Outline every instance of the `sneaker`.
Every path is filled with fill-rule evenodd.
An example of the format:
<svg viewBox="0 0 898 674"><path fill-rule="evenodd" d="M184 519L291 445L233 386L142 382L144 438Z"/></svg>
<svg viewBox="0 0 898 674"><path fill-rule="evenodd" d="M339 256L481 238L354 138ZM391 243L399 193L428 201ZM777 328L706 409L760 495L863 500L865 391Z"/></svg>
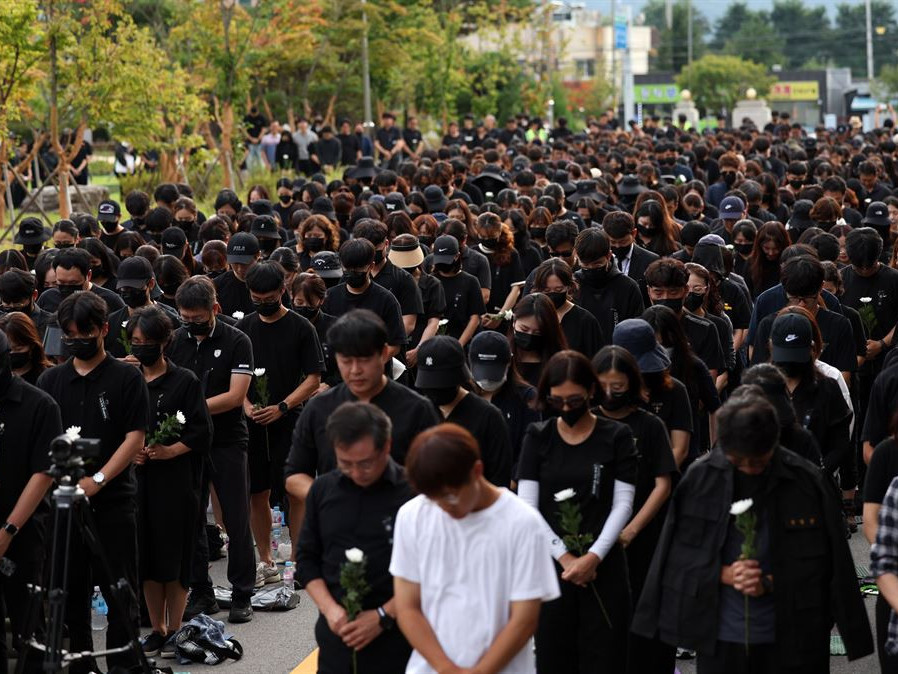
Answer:
<svg viewBox="0 0 898 674"><path fill-rule="evenodd" d="M695 650L678 647L676 653L676 659L694 659L696 656L696 652Z"/></svg>
<svg viewBox="0 0 898 674"><path fill-rule="evenodd" d="M253 611L249 597L242 599L237 599L232 597L232 601L230 609L228 621L231 623L246 623L251 621L253 617Z"/></svg>
<svg viewBox="0 0 898 674"><path fill-rule="evenodd" d="M170 659L176 657L176 650L175 635L171 634L167 639L165 643L160 650L159 654L161 658Z"/></svg>
<svg viewBox="0 0 898 674"><path fill-rule="evenodd" d="M276 563L265 564L264 562L259 562L256 573L255 586L256 588L260 588L267 584L272 584L281 582L281 576Z"/></svg>
<svg viewBox="0 0 898 674"><path fill-rule="evenodd" d="M213 615L221 610L212 593L200 592L191 592L188 602L185 608L183 619L188 620L202 613L210 616Z"/></svg>
<svg viewBox="0 0 898 674"><path fill-rule="evenodd" d="M142 649L146 657L152 657L158 655L167 638L158 632L154 631L141 639L141 643Z"/></svg>

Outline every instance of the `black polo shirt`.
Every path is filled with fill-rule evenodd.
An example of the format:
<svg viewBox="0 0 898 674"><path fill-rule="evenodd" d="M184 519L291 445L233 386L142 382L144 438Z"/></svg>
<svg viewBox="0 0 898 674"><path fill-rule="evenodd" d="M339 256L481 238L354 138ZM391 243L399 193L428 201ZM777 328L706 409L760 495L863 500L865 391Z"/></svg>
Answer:
<svg viewBox="0 0 898 674"><path fill-rule="evenodd" d="M409 337L409 348L415 348L419 343L428 322L431 318L442 318L446 308L446 299L442 284L435 276L422 272L417 282L422 298L423 313L418 315L414 331Z"/></svg>
<svg viewBox="0 0 898 674"><path fill-rule="evenodd" d="M314 397L305 405L299 420L294 429L290 451L285 464L285 478L298 472L312 476L325 474L333 470L336 466L334 453L326 434L326 422L331 413L343 403L357 400L346 385L341 383ZM430 401L412 390L389 379L383 390L371 399L371 403L385 412L393 423L391 450L392 458L402 465L412 440L417 434L439 423L439 416Z"/></svg>
<svg viewBox="0 0 898 674"><path fill-rule="evenodd" d="M256 311L252 301L249 290L245 282L238 279L232 270L227 271L213 280L216 290L217 300L221 308L221 312L231 317L235 311L239 311L247 315Z"/></svg>
<svg viewBox="0 0 898 674"><path fill-rule="evenodd" d="M399 303L402 315L419 315L423 313L423 304L422 295L413 277L405 270L397 267L387 260L384 266L377 275L373 277L374 282L392 293Z"/></svg>
<svg viewBox="0 0 898 674"><path fill-rule="evenodd" d="M509 486L511 481L512 455L510 439L502 412L489 402L472 393L467 393L455 407L446 419L447 422L457 424L471 432L479 445L484 468L484 477L497 486Z"/></svg>
<svg viewBox="0 0 898 674"><path fill-rule="evenodd" d="M129 308L125 306L108 315L109 329L104 341L104 347L107 352L117 358L125 358L126 354L125 344L127 340L126 326L130 316ZM180 317L170 306L154 302L153 305L161 309L171 321L174 329L180 325Z"/></svg>
<svg viewBox="0 0 898 674"><path fill-rule="evenodd" d="M146 431L148 422L148 391L140 370L132 365L119 361L108 354L87 376L81 376L74 367L73 358L44 372L38 380L38 387L50 394L60 406L63 428L80 427L81 438L95 438L101 441L101 454L95 465L88 468L88 475L102 467L120 447L128 433L134 431ZM118 508L133 502L137 490L133 464L107 483L91 500L93 507L105 509Z"/></svg>
<svg viewBox="0 0 898 674"><path fill-rule="evenodd" d="M91 283L90 291L98 295L106 302L109 314L125 306L124 302L118 294L94 283ZM39 295L37 302L38 307L50 313L55 313L63 298L57 288L49 288Z"/></svg>
<svg viewBox="0 0 898 674"><path fill-rule="evenodd" d="M366 309L370 310L382 318L386 324L388 336L388 343L392 346L404 346L407 341L404 325L402 321L402 312L398 300L384 287L372 282L364 292L357 294L350 292L345 282L341 283L328 290L321 308L323 312L337 317L356 309Z"/></svg>
<svg viewBox="0 0 898 674"><path fill-rule="evenodd" d="M175 332L166 354L174 363L192 371L200 381L205 399L225 393L230 389L231 374L252 376L254 366L252 346L246 334L220 320L216 320L212 333L201 341L189 335L185 328L180 328ZM212 416L214 430L212 447L246 446L248 434L242 406Z"/></svg>
<svg viewBox="0 0 898 674"><path fill-rule="evenodd" d="M63 432L59 406L50 395L17 377L13 377L9 387L0 397L0 520L5 522L34 473L44 472L50 468L49 448L51 441ZM43 534L46 517L49 510L47 498L39 503L34 514L20 530L12 544L31 542L37 545Z"/></svg>

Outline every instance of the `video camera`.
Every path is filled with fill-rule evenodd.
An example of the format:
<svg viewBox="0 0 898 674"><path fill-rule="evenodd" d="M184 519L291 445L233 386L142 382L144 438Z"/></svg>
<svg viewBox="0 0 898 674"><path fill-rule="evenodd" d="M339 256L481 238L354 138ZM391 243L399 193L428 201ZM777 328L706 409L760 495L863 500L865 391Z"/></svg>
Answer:
<svg viewBox="0 0 898 674"><path fill-rule="evenodd" d="M50 474L56 478L68 477L76 481L85 475L85 465L101 457L101 440L94 438L74 438L67 434L63 434L51 440L49 453L52 463Z"/></svg>

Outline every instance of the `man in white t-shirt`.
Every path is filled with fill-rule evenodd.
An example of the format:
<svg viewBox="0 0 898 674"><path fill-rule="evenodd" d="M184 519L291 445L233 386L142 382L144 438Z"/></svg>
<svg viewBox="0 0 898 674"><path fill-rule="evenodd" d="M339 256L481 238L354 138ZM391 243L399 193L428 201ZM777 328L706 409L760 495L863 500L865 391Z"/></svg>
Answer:
<svg viewBox="0 0 898 674"><path fill-rule="evenodd" d="M461 426L445 423L423 432L414 440L405 462L409 482L420 495L402 506L397 516L390 570L393 576L398 625L415 650L406 668L407 674L535 674L534 655L527 646L536 630L541 603L557 598L560 594L551 554L550 542L539 514L509 491L495 487L484 478L477 441Z"/></svg>

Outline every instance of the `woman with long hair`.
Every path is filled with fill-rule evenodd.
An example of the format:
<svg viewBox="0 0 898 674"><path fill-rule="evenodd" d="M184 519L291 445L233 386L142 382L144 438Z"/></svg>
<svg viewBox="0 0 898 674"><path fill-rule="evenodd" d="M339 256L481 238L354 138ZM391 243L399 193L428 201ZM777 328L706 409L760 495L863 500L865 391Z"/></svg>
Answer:
<svg viewBox="0 0 898 674"><path fill-rule="evenodd" d="M678 472L665 425L660 418L641 407L644 384L635 358L621 346L605 346L592 360L598 382L597 397L599 401L598 414L627 425L633 434L637 460L637 476L632 517L620 534L619 541L625 550L632 594L635 599L640 596L661 531L668 499L672 491L672 476ZM646 639L630 633L629 638L628 671L634 674L645 672L673 672L675 659L675 648L664 643L659 639Z"/></svg>
<svg viewBox="0 0 898 674"><path fill-rule="evenodd" d="M754 300L764 291L780 283L780 258L782 253L790 244L789 236L784 226L778 222L767 222L759 228L747 266L749 272L745 279L752 297Z"/></svg>
<svg viewBox="0 0 898 674"><path fill-rule="evenodd" d="M548 227L553 223L554 219L550 210L544 206L537 206L532 212L529 217L528 224L528 228L531 240L543 250L545 250L547 244L545 238Z"/></svg>
<svg viewBox="0 0 898 674"><path fill-rule="evenodd" d="M477 217L474 229L479 242L477 250L488 258L492 280L492 284L487 309L487 314L502 314L513 307L519 298L525 278L520 257L513 244L513 236L511 231L498 215L491 213L484 213ZM484 317L483 325L491 329L497 329L502 321L490 321Z"/></svg>
<svg viewBox="0 0 898 674"><path fill-rule="evenodd" d="M340 237L338 228L326 217L322 215L311 215L300 224L297 233L295 249L299 257L300 269L307 270L311 268L312 257L317 253L323 251L336 251L339 246Z"/></svg>
<svg viewBox="0 0 898 674"><path fill-rule="evenodd" d="M91 283L117 293L115 272L118 261L111 252L99 239L89 237L83 239L77 246L86 249L91 257L90 263Z"/></svg>
<svg viewBox="0 0 898 674"><path fill-rule="evenodd" d="M19 311L13 311L0 317L0 328L5 334L9 342L10 350L9 360L13 374L20 377L32 385L36 384L38 377L54 364L46 357L42 343L34 323L27 315Z"/></svg>
<svg viewBox="0 0 898 674"><path fill-rule="evenodd" d="M413 225L417 232L418 241L424 248L425 255L429 254L438 235L439 227L439 223L431 214L424 213L414 216Z"/></svg>
<svg viewBox="0 0 898 674"><path fill-rule="evenodd" d="M679 249L678 234L675 230L675 226L668 213L661 203L653 200L646 200L635 212L635 216L638 244L662 257L671 255Z"/></svg>
<svg viewBox="0 0 898 674"><path fill-rule="evenodd" d="M446 211L447 217L457 219L465 224L469 239L474 241L477 237L475 229L476 220L467 203L461 199L452 199L447 202Z"/></svg>
<svg viewBox="0 0 898 674"><path fill-rule="evenodd" d="M542 605L536 636L537 669L541 672L585 674L595 672L599 664L611 672L627 672L627 638L631 612L631 597L625 556L619 538L633 511L637 466L632 432L625 424L591 412L588 405L596 389L596 376L587 358L571 350L555 354L548 362L538 385L538 400L546 415L551 415L546 421L531 424L525 436L519 462L519 496L540 511L551 530L552 549L561 586L561 598ZM588 535L588 542L572 545L568 509L581 517L576 533Z"/></svg>
<svg viewBox="0 0 898 674"><path fill-rule="evenodd" d="M543 293L533 293L522 298L514 308L509 337L514 362L525 381L533 386L537 386L545 364L556 353L569 347L560 325L555 308L551 301Z"/></svg>
<svg viewBox="0 0 898 674"><path fill-rule="evenodd" d="M735 371L736 365L736 354L734 348L733 326L730 320L724 312L724 304L721 298L719 286L719 279L716 275L712 274L702 265L690 262L685 265L689 275L687 282L687 294L684 299L684 309L695 315L711 321L715 326L726 359L727 369L719 373L716 380L716 385L718 392L723 392L727 386L730 371Z"/></svg>
<svg viewBox="0 0 898 674"><path fill-rule="evenodd" d="M516 208L511 208L504 214L504 222L512 232L514 245L520 256L523 269L525 276L529 276L532 271L543 261L547 258L546 251L532 241L528 227L528 218L524 210Z"/></svg>
<svg viewBox="0 0 898 674"><path fill-rule="evenodd" d="M559 258L552 258L540 264L533 277L533 292L544 293L552 302L570 349L580 352L588 358L593 357L606 342L598 321L593 314L573 302L572 298L577 295L578 285L568 264Z"/></svg>

